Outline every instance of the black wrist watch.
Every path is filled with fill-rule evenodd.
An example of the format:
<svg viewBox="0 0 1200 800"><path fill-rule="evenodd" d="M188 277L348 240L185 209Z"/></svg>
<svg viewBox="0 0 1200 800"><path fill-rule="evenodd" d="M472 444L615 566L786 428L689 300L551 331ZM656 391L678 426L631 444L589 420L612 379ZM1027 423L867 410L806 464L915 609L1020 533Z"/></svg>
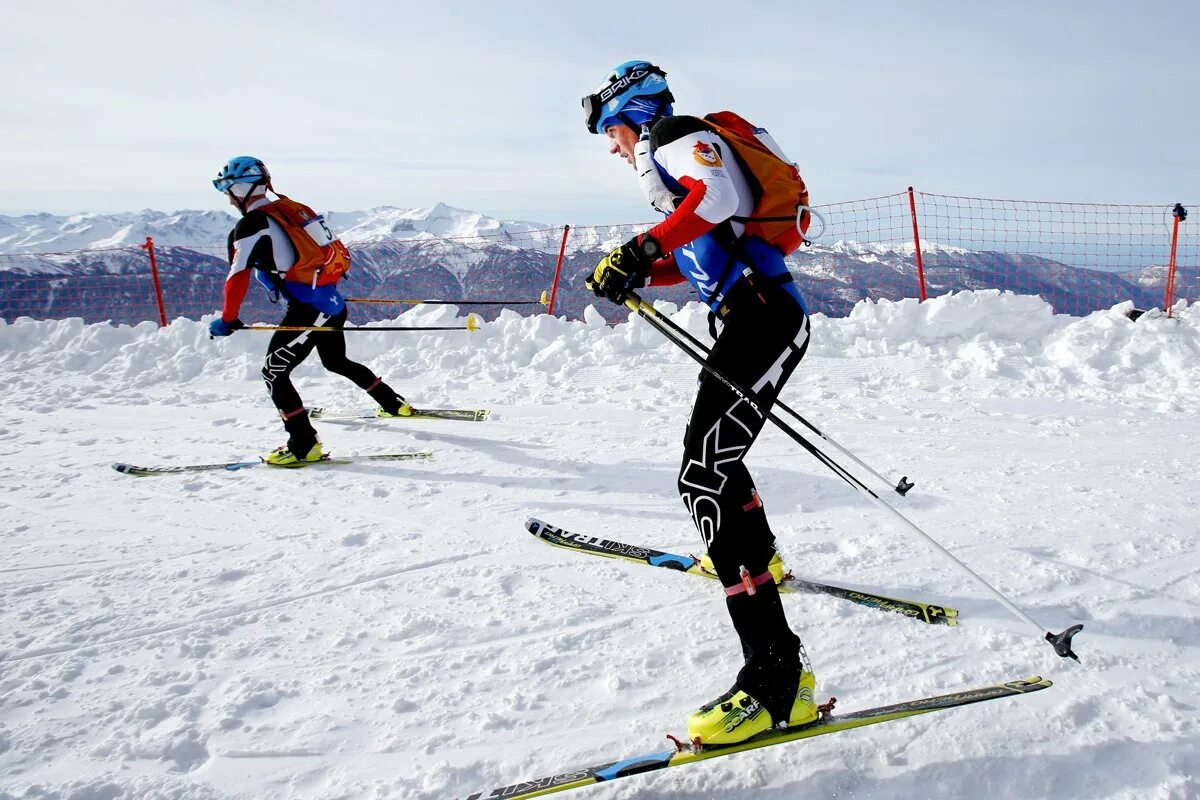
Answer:
<svg viewBox="0 0 1200 800"><path fill-rule="evenodd" d="M661 257L662 253L662 249L660 244L653 236L645 235L640 242L640 248L641 252L646 259L653 261Z"/></svg>

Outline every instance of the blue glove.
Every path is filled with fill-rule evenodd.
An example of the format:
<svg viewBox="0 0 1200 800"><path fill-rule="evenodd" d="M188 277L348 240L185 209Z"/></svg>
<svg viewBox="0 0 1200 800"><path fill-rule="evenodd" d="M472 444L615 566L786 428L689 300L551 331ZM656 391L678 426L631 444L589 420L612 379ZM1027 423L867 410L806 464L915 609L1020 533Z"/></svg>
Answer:
<svg viewBox="0 0 1200 800"><path fill-rule="evenodd" d="M210 337L225 337L230 335L234 332L245 327L245 325L240 319L236 319L231 322L226 322L222 319L218 317L209 324Z"/></svg>

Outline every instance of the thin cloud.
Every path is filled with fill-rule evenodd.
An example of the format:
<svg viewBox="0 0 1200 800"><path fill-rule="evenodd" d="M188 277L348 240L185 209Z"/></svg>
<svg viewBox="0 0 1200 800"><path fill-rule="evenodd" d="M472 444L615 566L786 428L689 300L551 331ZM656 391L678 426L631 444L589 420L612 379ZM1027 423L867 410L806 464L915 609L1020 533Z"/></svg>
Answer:
<svg viewBox="0 0 1200 800"><path fill-rule="evenodd" d="M1171 5L1164 16L1130 13L1128 5L1105 0L1081 7L1016 1L1001 6L917 0L904 4L870 0L848 5L756 1L750 14L730 14L728 4L702 0L615 13L605 5L467 2L422 5L361 1L330 5L306 0L281 8L223 0L169 7L143 0L106 6L70 0L50 8L28 3L6 11L7 38L0 69L23 78L6 83L6 116L0 123L0 208L119 210L224 206L207 181L226 157L244 153L260 155L286 178L289 192L321 207L413 206L444 202L503 217L594 223L651 217L624 165L608 155L605 141L584 131L579 101L616 62L649 57L668 71L680 114L732 109L767 127L800 166L817 203L894 192L909 184L945 193L1125 202L1172 202L1200 184L1200 153L1181 144L1200 121L1198 90L1185 79L1200 67L1193 32L1200 29L1200 9L1188 4Z"/></svg>

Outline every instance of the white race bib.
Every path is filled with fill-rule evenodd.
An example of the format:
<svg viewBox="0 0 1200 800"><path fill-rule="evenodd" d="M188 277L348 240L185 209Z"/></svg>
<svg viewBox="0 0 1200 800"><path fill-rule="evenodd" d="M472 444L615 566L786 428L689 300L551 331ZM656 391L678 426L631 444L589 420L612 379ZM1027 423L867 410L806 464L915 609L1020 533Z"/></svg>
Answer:
<svg viewBox="0 0 1200 800"><path fill-rule="evenodd" d="M324 247L337 240L336 238L324 220L323 216L318 215L302 228L308 236L319 246Z"/></svg>

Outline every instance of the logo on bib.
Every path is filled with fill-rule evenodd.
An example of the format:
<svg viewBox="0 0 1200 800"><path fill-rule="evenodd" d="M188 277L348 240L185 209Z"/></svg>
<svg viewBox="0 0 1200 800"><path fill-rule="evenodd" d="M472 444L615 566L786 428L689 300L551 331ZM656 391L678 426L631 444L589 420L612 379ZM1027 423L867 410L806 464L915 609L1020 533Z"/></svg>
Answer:
<svg viewBox="0 0 1200 800"><path fill-rule="evenodd" d="M722 167L722 162L721 157L712 146L704 142L696 142L693 149L693 155L696 162L704 166L711 167Z"/></svg>

